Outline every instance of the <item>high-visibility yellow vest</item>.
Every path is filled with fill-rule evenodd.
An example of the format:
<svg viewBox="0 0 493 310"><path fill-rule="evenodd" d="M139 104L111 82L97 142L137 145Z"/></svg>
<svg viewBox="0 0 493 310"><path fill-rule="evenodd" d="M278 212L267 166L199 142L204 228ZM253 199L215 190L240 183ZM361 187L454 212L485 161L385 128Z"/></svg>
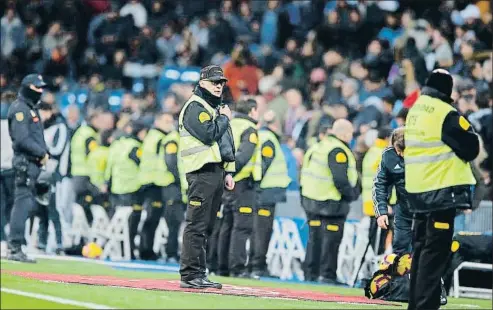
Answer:
<svg viewBox="0 0 493 310"><path fill-rule="evenodd" d="M378 138L374 145L369 149L365 155L362 164L362 189L363 209L363 213L368 216L375 216L374 203L373 204L372 192L374 183L374 179L377 174L378 168L382 159L382 154L386 147L388 147L388 143L384 140ZM397 200L395 189L394 187L388 204L395 204Z"/></svg>
<svg viewBox="0 0 493 310"><path fill-rule="evenodd" d="M161 141L167 136L163 132L153 127L148 133L143 141L142 146L142 156L140 166L139 178L142 185L153 184L157 184L158 180L161 180L167 171L164 161L164 157L160 157Z"/></svg>
<svg viewBox="0 0 493 310"><path fill-rule="evenodd" d="M178 132L174 131L166 135L162 141L161 147L159 149L158 157L159 161L158 165L160 172L158 176L154 180L154 184L165 187L177 181L167 166L165 159L165 153L178 153L178 145L179 136ZM181 161L177 161L179 166ZM169 142L170 144L166 146Z"/></svg>
<svg viewBox="0 0 493 310"><path fill-rule="evenodd" d="M235 147L235 149L237 152L240 145L241 137L245 131L250 128L256 129L256 124L246 119L242 118L235 118L231 121L231 125ZM252 156L247 164L243 167L241 171L237 172L234 176L235 183L247 178L253 175L256 159L256 152L258 145L258 136L256 132L251 134L250 142L255 143L257 146ZM255 174L256 179L253 179L260 182L260 175Z"/></svg>
<svg viewBox="0 0 493 310"><path fill-rule="evenodd" d="M311 155L318 147L318 143L316 143L307 149L307 150L304 155L301 169L299 178L299 183L301 187L305 184L307 183L305 176L308 174L304 173L306 174L303 174L305 168L306 169L308 167L309 161L311 157Z"/></svg>
<svg viewBox="0 0 493 310"><path fill-rule="evenodd" d="M452 111L457 111L452 106L438 99L433 98L422 94L418 99L409 112L406 119L405 136L406 147L404 153L406 190L410 193L422 193L460 185L474 185L476 182L469 163L465 162L458 157L449 146L442 142L442 129L443 123L447 114ZM468 129L470 125L466 119L462 117L460 123L464 130Z"/></svg>
<svg viewBox="0 0 493 310"><path fill-rule="evenodd" d="M117 143L118 151L110 151L111 159L111 167L107 167L111 170L111 192L114 194L124 194L135 193L141 186L139 179L139 165L129 157L134 148L139 148L136 155L139 156L141 152L140 148L142 143L133 138L126 137Z"/></svg>
<svg viewBox="0 0 493 310"><path fill-rule="evenodd" d="M341 148L345 152L348 165L347 175L349 182L352 186L356 185L358 178L356 167L356 160L351 150L341 141L333 137L327 137L322 140L312 147L307 153L304 158L304 164L301 171L302 176L301 183L302 190L301 195L307 198L318 201L325 201L329 200L336 201L341 201L341 194L336 187L333 178L333 174L329 167L328 162L329 153L336 148Z"/></svg>
<svg viewBox="0 0 493 310"><path fill-rule="evenodd" d="M109 153L109 148L105 146L99 146L88 154L88 159L89 175L91 183L96 186L99 187L104 184L105 180L104 176L107 164L108 157Z"/></svg>
<svg viewBox="0 0 493 310"><path fill-rule="evenodd" d="M287 188L291 181L290 176L289 178L287 165L283 151L277 138L270 130L259 130L258 133L259 143L260 147L258 148L255 169L254 167L256 175L261 175L260 187L261 189L272 188ZM262 153L261 146L268 141L272 142L275 148L274 152L275 156L271 164L265 173L265 175L262 175Z"/></svg>
<svg viewBox="0 0 493 310"><path fill-rule="evenodd" d="M81 125L75 132L71 140L71 150L70 154L71 164L71 172L72 176L89 176L88 161L87 162L88 157L86 154L86 141L91 137L97 140L98 138L97 132L91 127L86 125ZM89 145L89 149L95 148L97 146L97 142L93 141L94 146Z"/></svg>
<svg viewBox="0 0 493 310"><path fill-rule="evenodd" d="M188 132L183 124L183 117L186 110L190 103L194 101L198 102L207 110L214 120L217 116L216 110L200 97L194 94L190 98L185 104L182 109L179 116L179 132L180 136L179 155L181 157L185 173L189 173L198 170L208 163L218 163L222 162L219 146L217 142L215 142L211 145L206 145L194 137Z"/></svg>

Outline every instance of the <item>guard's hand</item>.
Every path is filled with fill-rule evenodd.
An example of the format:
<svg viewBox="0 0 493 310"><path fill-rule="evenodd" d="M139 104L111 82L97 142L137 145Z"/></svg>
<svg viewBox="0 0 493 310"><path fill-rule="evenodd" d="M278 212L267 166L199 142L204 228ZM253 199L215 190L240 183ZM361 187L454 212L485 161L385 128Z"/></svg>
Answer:
<svg viewBox="0 0 493 310"><path fill-rule="evenodd" d="M101 184L100 191L100 192L104 194L107 193L108 189L108 185L107 184L103 184L102 186Z"/></svg>
<svg viewBox="0 0 493 310"><path fill-rule="evenodd" d="M46 154L45 155L40 161L41 164L44 165L46 164L49 158L49 156L50 155Z"/></svg>
<svg viewBox="0 0 493 310"><path fill-rule="evenodd" d="M388 215L382 215L377 218L377 223L379 227L383 229L387 229L389 224L388 217Z"/></svg>
<svg viewBox="0 0 493 310"><path fill-rule="evenodd" d="M233 190L235 186L235 182L232 176L233 175L227 174L224 181L225 181L225 186L227 190Z"/></svg>
<svg viewBox="0 0 493 310"><path fill-rule="evenodd" d="M231 120L232 116L232 113L228 105L222 105L224 106L220 106L219 111L219 113L226 116Z"/></svg>

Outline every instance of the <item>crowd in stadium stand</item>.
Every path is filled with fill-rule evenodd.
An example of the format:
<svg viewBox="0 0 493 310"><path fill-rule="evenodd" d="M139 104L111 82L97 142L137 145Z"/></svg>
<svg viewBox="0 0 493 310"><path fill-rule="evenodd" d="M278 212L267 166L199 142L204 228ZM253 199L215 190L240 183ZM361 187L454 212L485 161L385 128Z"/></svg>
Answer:
<svg viewBox="0 0 493 310"><path fill-rule="evenodd" d="M407 111L419 94L419 90L431 70L438 67L447 68L455 77L453 96L460 112L466 115L482 138L485 150L491 154L492 129L492 9L490 1L316 1L124 0L7 0L0 3L1 25L1 55L0 84L3 115L14 98L21 78L30 72L39 72L51 83L42 100L56 104L71 129L76 128L90 109L99 108L114 112L118 120L141 118L151 123L155 110L166 110L178 115L181 106L191 94L201 66L212 63L222 66L228 79L229 92L224 101L236 102L243 94L255 95L261 111L272 109L283 124L284 141L294 181L304 152L321 124L330 123L339 118L347 118L354 123L356 134L352 147L360 159L376 137L379 127L395 128L403 124ZM484 155L478 167L482 182L490 185L491 156ZM298 189L295 180L290 188Z"/></svg>

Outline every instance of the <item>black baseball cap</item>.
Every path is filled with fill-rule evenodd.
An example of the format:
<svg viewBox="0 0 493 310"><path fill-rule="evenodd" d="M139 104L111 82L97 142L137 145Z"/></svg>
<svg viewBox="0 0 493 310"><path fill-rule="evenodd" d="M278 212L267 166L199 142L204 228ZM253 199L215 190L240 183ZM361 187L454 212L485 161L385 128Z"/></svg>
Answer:
<svg viewBox="0 0 493 310"><path fill-rule="evenodd" d="M42 76L38 74L30 74L26 76L22 79L21 86L28 87L31 85L33 85L38 88L43 88L47 86L47 85L44 81Z"/></svg>
<svg viewBox="0 0 493 310"><path fill-rule="evenodd" d="M223 81L227 82L228 80L224 75L223 71L221 67L216 65L210 65L201 69L200 74L200 80L219 81Z"/></svg>

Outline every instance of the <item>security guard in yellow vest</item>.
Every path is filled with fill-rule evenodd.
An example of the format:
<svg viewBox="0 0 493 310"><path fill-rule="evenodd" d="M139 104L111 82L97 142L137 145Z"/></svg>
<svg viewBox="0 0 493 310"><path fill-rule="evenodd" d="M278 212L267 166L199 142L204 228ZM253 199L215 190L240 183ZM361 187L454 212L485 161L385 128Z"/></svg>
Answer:
<svg viewBox="0 0 493 310"><path fill-rule="evenodd" d="M224 186L228 190L232 190L235 185L232 174L235 170L235 148L230 124L231 112L228 106L222 104L223 87L227 81L220 66L211 65L203 68L200 73L200 79L192 95L184 105L179 116L179 130L180 136L179 155L182 161L188 184L188 204L186 214L186 225L184 230L180 269L181 279L180 287L201 289L210 288L221 289L222 285L209 280L206 275L206 249L208 237L212 232L218 210L219 212Z"/></svg>
<svg viewBox="0 0 493 310"><path fill-rule="evenodd" d="M99 194L94 198L95 203L101 205L108 211L108 207L110 206L109 200L109 196L107 192L104 188L105 182L105 173L108 159L109 155L109 146L111 145L112 137L112 130L106 130L101 133L100 138L101 144L89 153L88 158L89 177L92 185L99 189Z"/></svg>
<svg viewBox="0 0 493 310"><path fill-rule="evenodd" d="M322 283L339 284L336 273L337 269L338 251L343 235L344 225L349 209L349 203L357 199L360 193L355 157L348 145L352 139L354 130L352 124L343 118L335 121L329 134L309 149L305 155L301 172L300 184L301 188L302 204L306 212L310 231L305 262L305 279L309 281L317 280Z"/></svg>
<svg viewBox="0 0 493 310"><path fill-rule="evenodd" d="M378 168L382 158L382 153L389 145L390 137L392 133L391 128L384 127L379 129L377 138L373 146L369 148L369 149L364 156L362 164L362 188L363 210L363 214L370 217L370 225L369 234L372 240L377 233L378 227L375 215L375 207L372 195L373 184L378 172ZM385 249L385 241L389 230L383 230L381 232L378 249L374 249L376 253L383 253ZM389 200L389 205L395 205L397 200L396 197L395 189L393 189L392 194Z"/></svg>
<svg viewBox="0 0 493 310"><path fill-rule="evenodd" d="M253 214L256 194L254 183L255 178L259 181L258 177L254 175L254 171L258 141L257 128L257 121L258 117L257 108L257 102L253 99L247 99L237 103L236 113L235 117L231 120L231 124L236 150L236 172L233 177L235 182L235 187L233 191L224 193L221 226L218 241L218 275L244 277L250 277L246 270L247 255L246 248L246 242L251 234L253 222Z"/></svg>
<svg viewBox="0 0 493 310"><path fill-rule="evenodd" d="M288 169L284 154L280 144L280 136L281 126L279 122L276 118L274 112L270 110L264 114L264 122L267 124L258 131L259 143L254 171L254 175L259 176L260 183L257 189L258 191L253 224L253 231L250 248L251 265L252 271L251 276L258 279L262 276L268 276L266 260L266 256L273 229L274 216L276 204L282 202L286 202L286 189L291 181L288 175Z"/></svg>
<svg viewBox="0 0 493 310"><path fill-rule="evenodd" d="M449 72L443 69L436 69L431 74L421 92L420 96L409 112L406 119L405 138L406 148L404 152L405 168L405 183L409 198L411 211L415 213L413 227L414 241L413 246L414 250L411 271L410 301L407 309L440 309L441 278L445 274L446 263L449 258L454 228L456 209L471 209L472 194L471 187L476 183L469 162L475 159L479 152L479 140L466 118L460 115L452 105L451 95L453 86L453 79Z"/></svg>
<svg viewBox="0 0 493 310"><path fill-rule="evenodd" d="M131 249L131 256L135 259L134 252L135 246L134 242L143 207L142 206L144 198L140 190L141 186L139 178L139 168L142 152L141 148L143 139L145 138L147 131L146 125L143 122L135 121L128 125L131 134L119 140L115 145L110 147L109 156L105 173L105 181L109 186L112 196L113 209L122 206L132 206L133 210L129 219L129 229Z"/></svg>
<svg viewBox="0 0 493 310"><path fill-rule="evenodd" d="M73 188L75 192L76 202L83 207L88 221L91 225L93 218L90 207L93 202L94 197L98 194L99 190L95 186L91 184L89 175L90 171L88 164L88 157L89 153L97 148L99 144L98 129L101 119L101 112L98 111L88 116L87 124L81 125L73 134L70 145L71 146L70 153L71 171Z"/></svg>
<svg viewBox="0 0 493 310"><path fill-rule="evenodd" d="M183 177L180 172L181 168L178 159L179 134L175 129L173 115L169 113L162 113L156 117L155 124L155 128L151 129L143 143L143 154L140 169L142 183L151 187L151 193L146 189L146 199L150 195L152 199L146 207L148 211L147 216L144 222L141 234L139 251L141 259L157 259L158 257L153 250L153 246L156 228L158 227L161 216L164 214L168 228L168 241L166 245L166 253L167 261L175 263L179 262L178 251L178 235L180 226L184 218L184 212L185 210L181 194L181 181Z"/></svg>

